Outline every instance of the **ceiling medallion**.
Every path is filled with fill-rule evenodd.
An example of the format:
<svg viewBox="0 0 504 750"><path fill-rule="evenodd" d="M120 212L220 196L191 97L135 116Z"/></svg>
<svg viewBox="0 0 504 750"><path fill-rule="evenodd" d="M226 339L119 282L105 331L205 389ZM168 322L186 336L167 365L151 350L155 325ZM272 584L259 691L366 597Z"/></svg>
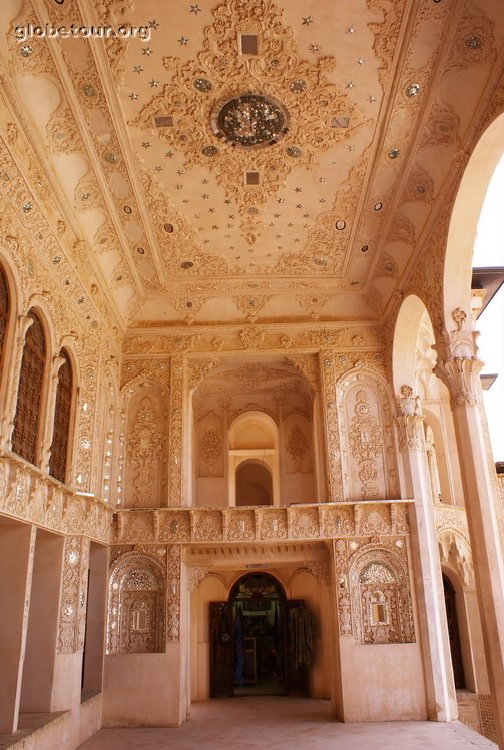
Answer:
<svg viewBox="0 0 504 750"><path fill-rule="evenodd" d="M212 116L212 120L217 136L242 147L261 146L273 145L288 132L288 114L286 110L278 101L260 94L246 93L229 100L223 104L219 104Z"/></svg>
<svg viewBox="0 0 504 750"><path fill-rule="evenodd" d="M354 103L348 99L348 91L332 82L328 74L336 65L336 59L329 56L310 61L304 60L296 45L293 29L284 22L282 10L271 0L225 0L212 9L212 23L204 28L202 47L190 60L183 62L174 56L166 56L162 63L170 75L167 83L138 113L129 124L142 129L146 137L160 139L170 149L166 154L183 156L188 167L206 166L210 169L216 182L237 205L240 214L245 216L252 201L259 209L281 188L291 171L299 166L308 167L317 161L321 153L346 142L363 126L365 120ZM243 57L237 49L237 36L250 27L251 18L255 19L254 34L261 35L260 55ZM344 113L352 126L319 128L312 125L319 121L322 107L332 114ZM266 176L252 192L241 176L252 168ZM177 116L172 127L154 128L155 118L164 116L175 111ZM211 83L211 91L200 91L205 82ZM268 148L283 139L283 148ZM250 161L252 151L255 163Z"/></svg>

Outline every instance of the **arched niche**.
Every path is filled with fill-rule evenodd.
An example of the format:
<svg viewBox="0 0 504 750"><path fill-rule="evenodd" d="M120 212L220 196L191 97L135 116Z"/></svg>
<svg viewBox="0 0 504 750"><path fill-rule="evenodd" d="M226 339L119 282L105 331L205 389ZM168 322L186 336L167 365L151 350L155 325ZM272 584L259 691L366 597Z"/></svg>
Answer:
<svg viewBox="0 0 504 750"><path fill-rule="evenodd" d="M166 430L165 423L164 394L156 385L146 383L138 386L129 397L125 410L125 456L123 502L123 507L149 508L163 506L163 483L164 479Z"/></svg>
<svg viewBox="0 0 504 750"><path fill-rule="evenodd" d="M370 644L387 643L408 643L415 642L415 637L412 606L407 564L406 560L391 550L380 546L369 545L356 554L351 563L349 575L354 621L354 634L357 642Z"/></svg>
<svg viewBox="0 0 504 750"><path fill-rule="evenodd" d="M345 500L366 500L392 498L398 495L397 478L397 468L394 457L389 396L386 383L376 373L360 370L355 370L345 374L338 383L338 408L340 415L340 430Z"/></svg>
<svg viewBox="0 0 504 750"><path fill-rule="evenodd" d="M237 465L235 477L235 506L265 506L273 504L273 479L271 471L266 463L254 459L246 459Z"/></svg>
<svg viewBox="0 0 504 750"><path fill-rule="evenodd" d="M252 410L241 414L230 423L228 430L228 501L230 506L237 505L237 471L241 464L246 464L252 467L262 466L261 476L265 479L264 470L268 470L271 477L271 490L272 496L270 504L278 505L280 500L279 483L278 427L274 419L264 412ZM246 471L251 475L259 473L259 468L251 468ZM260 484L264 488L270 485Z"/></svg>
<svg viewBox="0 0 504 750"><path fill-rule="evenodd" d="M481 136L468 162L459 187L450 220L445 257L443 287L445 327L453 330L452 312L457 308L461 308L466 312L469 325L471 324L471 282L473 253L479 218L490 180L504 152L504 114L500 114Z"/></svg>
<svg viewBox="0 0 504 750"><path fill-rule="evenodd" d="M109 583L109 599L107 633L107 653L160 653L164 650L165 628L165 572L160 562L147 554L133 551L119 556L113 563L111 567Z"/></svg>

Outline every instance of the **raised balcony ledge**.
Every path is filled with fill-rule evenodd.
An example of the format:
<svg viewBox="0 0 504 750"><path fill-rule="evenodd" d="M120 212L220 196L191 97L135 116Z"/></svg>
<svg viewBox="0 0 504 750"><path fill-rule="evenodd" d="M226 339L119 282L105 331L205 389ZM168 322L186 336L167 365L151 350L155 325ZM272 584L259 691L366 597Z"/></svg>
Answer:
<svg viewBox="0 0 504 750"><path fill-rule="evenodd" d="M236 543L266 541L276 542L287 541L309 541L360 536L403 536L409 533L409 517L408 506L414 501L401 499L369 501L258 507L125 509L115 513L111 544L151 543L166 544L193 544Z"/></svg>
<svg viewBox="0 0 504 750"><path fill-rule="evenodd" d="M108 544L113 512L104 502L96 499L92 494L74 490L51 477L37 467L30 464L14 454L0 449L0 514L12 517L19 521L36 524L53 532L76 535L83 535L102 543Z"/></svg>

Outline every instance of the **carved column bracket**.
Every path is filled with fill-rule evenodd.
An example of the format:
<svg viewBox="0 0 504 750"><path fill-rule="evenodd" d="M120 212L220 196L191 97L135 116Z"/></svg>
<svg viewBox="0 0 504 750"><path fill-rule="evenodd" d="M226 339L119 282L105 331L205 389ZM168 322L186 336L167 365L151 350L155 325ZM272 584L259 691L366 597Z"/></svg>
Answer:
<svg viewBox="0 0 504 750"><path fill-rule="evenodd" d="M398 429L399 441L399 447L401 451L413 450L420 451L424 450L424 441L423 416L416 414L401 414L395 418Z"/></svg>
<svg viewBox="0 0 504 750"><path fill-rule="evenodd" d="M475 357L455 357L450 359L438 361L433 371L445 384L449 390L452 407L467 406L474 407L479 405L481 386L479 380L479 374L483 366L483 362Z"/></svg>
<svg viewBox="0 0 504 750"><path fill-rule="evenodd" d="M205 566L193 565L188 565L187 568L187 587L190 592L195 591L198 587L200 582L205 578L207 574L209 569Z"/></svg>

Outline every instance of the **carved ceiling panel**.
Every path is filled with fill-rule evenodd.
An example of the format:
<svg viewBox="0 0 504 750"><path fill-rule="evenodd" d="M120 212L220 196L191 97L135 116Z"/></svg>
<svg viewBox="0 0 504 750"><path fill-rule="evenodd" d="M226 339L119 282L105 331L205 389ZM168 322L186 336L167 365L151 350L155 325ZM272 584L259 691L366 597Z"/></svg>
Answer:
<svg viewBox="0 0 504 750"><path fill-rule="evenodd" d="M86 269L97 305L127 326L283 323L381 320L426 247L444 202L440 196L453 189L501 73L504 21L497 1L478 7L469 0L357 0L343 4L325 0L308 7L298 0L231 0L178 5L152 0L5 0L0 21L0 71L8 121L2 124L7 148L16 163L31 162L31 202L47 216L61 243L61 260ZM114 28L108 37L78 30ZM29 142L31 153L22 155L19 145Z"/></svg>

